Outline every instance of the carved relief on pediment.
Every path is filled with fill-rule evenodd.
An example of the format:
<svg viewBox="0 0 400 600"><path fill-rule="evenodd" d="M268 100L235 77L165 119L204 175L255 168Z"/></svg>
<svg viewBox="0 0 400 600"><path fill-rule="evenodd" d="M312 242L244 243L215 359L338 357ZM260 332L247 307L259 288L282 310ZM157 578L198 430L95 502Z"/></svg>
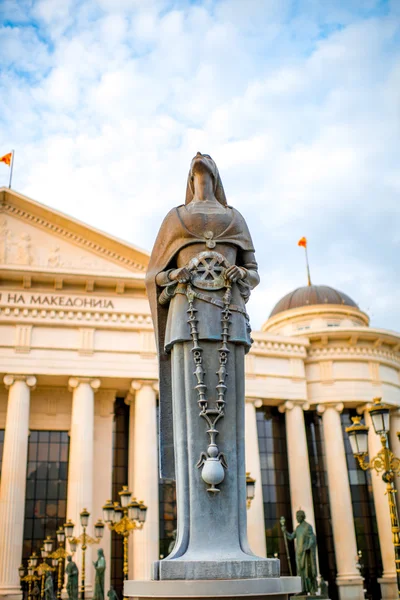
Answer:
<svg viewBox="0 0 400 600"><path fill-rule="evenodd" d="M18 235L14 234L13 231L9 228L7 220L3 215L0 219L0 264L6 264L29 265L33 263L32 247L30 235L24 232Z"/></svg>
<svg viewBox="0 0 400 600"><path fill-rule="evenodd" d="M24 224L12 218L8 218L0 213L0 264L24 266L31 266L57 269L61 267L79 271L93 271L126 272L125 268L109 261L105 258L99 257L87 251L47 233L43 232L29 224Z"/></svg>

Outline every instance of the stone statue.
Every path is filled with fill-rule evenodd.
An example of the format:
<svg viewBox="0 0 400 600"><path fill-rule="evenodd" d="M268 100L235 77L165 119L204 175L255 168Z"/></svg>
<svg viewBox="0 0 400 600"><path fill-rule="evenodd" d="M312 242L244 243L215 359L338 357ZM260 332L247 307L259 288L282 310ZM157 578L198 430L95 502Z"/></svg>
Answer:
<svg viewBox="0 0 400 600"><path fill-rule="evenodd" d="M99 548L98 551L98 558L93 564L95 568L95 583L94 587L93 600L104 600L105 594L105 590L104 585L106 564L103 549Z"/></svg>
<svg viewBox="0 0 400 600"><path fill-rule="evenodd" d="M79 586L79 572L76 563L72 560L72 556L69 555L67 558L67 563L65 571L67 575L67 584L66 589L68 596L69 600L78 600Z"/></svg>
<svg viewBox="0 0 400 600"><path fill-rule="evenodd" d="M176 479L177 501L177 537L170 556L154 564L154 577L160 579L218 579L279 576L279 561L254 556L247 542L244 443L244 361L252 343L246 305L251 291L259 282L253 244L246 222L236 209L228 205L217 167L209 155L198 152L191 162L187 183L185 204L172 209L164 219L153 249L146 278L146 283L157 341L160 373L160 462L162 478Z"/></svg>
<svg viewBox="0 0 400 600"><path fill-rule="evenodd" d="M116 592L112 586L110 586L110 588L108 592L107 591L107 595L109 599L110 600L119 600Z"/></svg>
<svg viewBox="0 0 400 600"><path fill-rule="evenodd" d="M44 596L45 600L55 600L54 588L52 572L49 570L47 571L46 572L45 581L44 592Z"/></svg>
<svg viewBox="0 0 400 600"><path fill-rule="evenodd" d="M316 552L316 538L311 525L305 521L306 514L303 510L296 511L296 518L299 524L293 533L288 533L286 529L284 518L281 519L281 526L283 534L290 540L296 539L296 564L297 576L300 576L302 581L302 593L309 594L316 594L318 588L317 579Z"/></svg>

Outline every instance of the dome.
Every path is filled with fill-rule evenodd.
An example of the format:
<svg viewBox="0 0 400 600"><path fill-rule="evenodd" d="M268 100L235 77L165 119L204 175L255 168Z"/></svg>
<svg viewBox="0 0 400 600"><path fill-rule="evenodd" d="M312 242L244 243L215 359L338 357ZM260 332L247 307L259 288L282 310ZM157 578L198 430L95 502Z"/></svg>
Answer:
<svg viewBox="0 0 400 600"><path fill-rule="evenodd" d="M312 285L298 288L283 297L275 306L270 314L270 318L277 314L287 310L298 308L304 306L325 304L347 306L358 308L357 304L347 295L331 287L322 285Z"/></svg>

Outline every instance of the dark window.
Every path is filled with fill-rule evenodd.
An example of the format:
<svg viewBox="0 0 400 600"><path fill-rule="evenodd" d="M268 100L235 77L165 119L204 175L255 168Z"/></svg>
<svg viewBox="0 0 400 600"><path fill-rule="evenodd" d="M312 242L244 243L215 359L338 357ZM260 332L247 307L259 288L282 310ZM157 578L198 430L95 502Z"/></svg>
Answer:
<svg viewBox="0 0 400 600"><path fill-rule="evenodd" d="M1 477L2 459L3 454L4 438L4 430L0 430L0 475Z"/></svg>
<svg viewBox="0 0 400 600"><path fill-rule="evenodd" d="M281 561L281 575L289 575L289 570L284 541L281 531L279 520L281 516L285 516L288 531L292 531L291 505L286 440L285 414L280 414L276 407L264 407L257 410L257 425L261 468L267 553L269 557L277 556ZM290 544L291 561L294 566L293 544Z"/></svg>
<svg viewBox="0 0 400 600"><path fill-rule="evenodd" d="M49 535L55 543L56 537L56 530L66 522L66 508L69 440L68 431L32 431L29 437L25 510L24 538L23 547L23 559L27 559L34 550L38 555L43 541Z"/></svg>
<svg viewBox="0 0 400 600"><path fill-rule="evenodd" d="M351 416L356 415L354 411L344 410L341 416L343 435L352 501L357 545L357 549L362 552L361 562L362 566L362 575L365 579L365 586L367 590L367 598L372 600L380 596L380 588L377 579L382 576L382 564L373 498L371 476L369 472L362 471L353 455L345 428L351 425Z"/></svg>
<svg viewBox="0 0 400 600"><path fill-rule="evenodd" d="M112 499L115 502L120 502L120 498L118 494L123 485L127 485L128 481L128 459L129 437L129 406L125 404L124 399L118 397L114 404L113 445ZM113 531L111 535L111 582L119 597L123 597L123 540L122 536Z"/></svg>
<svg viewBox="0 0 400 600"><path fill-rule="evenodd" d="M305 413L305 418L310 470L318 547L318 553L320 574L329 585L329 597L333 600L337 600L338 594L336 583L336 565L330 508L328 490L325 460L325 451L323 435L322 420L320 416L315 412L310 411Z"/></svg>

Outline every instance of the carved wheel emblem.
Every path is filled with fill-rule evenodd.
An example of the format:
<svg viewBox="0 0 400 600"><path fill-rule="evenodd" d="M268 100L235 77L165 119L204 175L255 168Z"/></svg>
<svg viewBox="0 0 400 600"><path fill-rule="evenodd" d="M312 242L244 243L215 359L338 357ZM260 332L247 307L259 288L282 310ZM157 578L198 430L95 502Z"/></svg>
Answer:
<svg viewBox="0 0 400 600"><path fill-rule="evenodd" d="M216 252L209 252L205 251L192 258L188 266L191 273L191 281L194 286L203 289L222 289L225 285L225 281L224 274L228 264L224 256Z"/></svg>

